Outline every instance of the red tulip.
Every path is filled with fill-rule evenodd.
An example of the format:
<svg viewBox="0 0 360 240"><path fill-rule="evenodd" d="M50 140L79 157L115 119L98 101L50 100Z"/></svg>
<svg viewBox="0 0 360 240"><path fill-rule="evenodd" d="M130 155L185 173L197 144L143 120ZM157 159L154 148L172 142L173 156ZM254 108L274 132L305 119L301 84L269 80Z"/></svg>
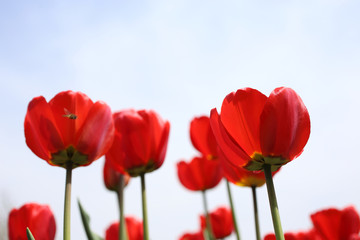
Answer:
<svg viewBox="0 0 360 240"><path fill-rule="evenodd" d="M311 231L304 232L290 233L286 233L284 234L285 238L285 240L323 240L318 234L315 230L309 230ZM276 240L276 238L275 234L269 234L264 237L264 240Z"/></svg>
<svg viewBox="0 0 360 240"><path fill-rule="evenodd" d="M129 240L143 240L143 230L142 221L137 219L133 217L125 217L126 226ZM110 225L106 231L105 236L105 240L117 240L120 238L118 237L119 231L119 222L114 222L114 223Z"/></svg>
<svg viewBox="0 0 360 240"><path fill-rule="evenodd" d="M115 125L115 138L112 146L106 155L113 165L118 171L126 171L129 175L133 177L156 170L163 164L165 157L169 135L170 123L164 120L155 112L151 110L142 110L138 111L132 110L125 110L113 114L113 117Z"/></svg>
<svg viewBox="0 0 360 240"><path fill-rule="evenodd" d="M202 231L198 231L200 232L192 233L186 233L182 235L179 239L180 240L204 240L204 237Z"/></svg>
<svg viewBox="0 0 360 240"><path fill-rule="evenodd" d="M42 205L35 203L28 203L17 209L12 209L9 215L8 224L8 228L9 240L27 240L26 228L28 227L36 240L54 240L56 231L56 225L54 216L48 205Z"/></svg>
<svg viewBox="0 0 360 240"><path fill-rule="evenodd" d="M282 165L292 160L301 154L310 134L310 120L308 112L300 97L292 89L282 87L276 89L267 97L258 91L250 88L241 89L226 96L221 107L221 114L219 115L216 109L212 109L210 119L212 129L219 146L226 156L227 159L237 166L245 167L250 170L261 170L264 164L272 165L273 170L277 169Z"/></svg>
<svg viewBox="0 0 360 240"><path fill-rule="evenodd" d="M232 215L231 210L226 207L219 207L214 211L209 213L209 214L212 230L216 239L222 239L229 236L234 230L233 219ZM205 217L204 216L200 216L201 226L202 229L205 229L206 227Z"/></svg>
<svg viewBox="0 0 360 240"><path fill-rule="evenodd" d="M318 232L322 239L331 240L346 240L357 239L360 229L360 218L357 212L354 207L348 207L340 211L339 209L331 208L317 212L311 215L312 222L315 228Z"/></svg>
<svg viewBox="0 0 360 240"><path fill-rule="evenodd" d="M217 150L217 143L214 135L213 134L210 124L210 120L209 117L205 116L201 116L193 119L190 124L190 136L193 146L205 157L210 160L218 157Z"/></svg>
<svg viewBox="0 0 360 240"><path fill-rule="evenodd" d="M59 93L52 99L48 102L41 96L35 98L29 103L24 123L26 143L31 150L39 157L45 160L52 165L66 167L67 163L72 163L73 168L88 165L105 154L112 144L114 132L114 127L110 108L103 102L99 101L94 103L84 94L80 92L66 91Z"/></svg>
<svg viewBox="0 0 360 240"><path fill-rule="evenodd" d="M126 173L121 173L115 170L112 165L110 161L107 159L106 158L103 170L104 183L107 189L111 191L118 191L120 186L119 185L122 177L124 182L124 187L125 185L126 187L130 180L130 176Z"/></svg>
<svg viewBox="0 0 360 240"><path fill-rule="evenodd" d="M177 171L179 179L183 186L190 190L197 191L203 191L214 187L222 180L223 174L220 164L219 160L208 160L203 157L195 157L188 163L184 161L180 161L177 165Z"/></svg>

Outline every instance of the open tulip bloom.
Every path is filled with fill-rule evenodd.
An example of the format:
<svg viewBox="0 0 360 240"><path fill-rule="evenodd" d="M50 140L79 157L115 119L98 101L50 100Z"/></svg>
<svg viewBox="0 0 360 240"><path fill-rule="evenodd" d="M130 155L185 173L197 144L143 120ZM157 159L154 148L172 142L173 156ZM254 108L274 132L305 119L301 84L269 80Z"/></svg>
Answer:
<svg viewBox="0 0 360 240"><path fill-rule="evenodd" d="M227 159L237 166L245 168L249 170L264 170L266 178L270 204L276 237L284 240L271 173L295 158L300 155L309 138L310 132L310 120L308 112L300 97L290 88L281 87L275 89L268 97L255 89L247 88L238 90L227 95L223 101L220 115L215 108L211 110L210 123L217 142Z"/></svg>
<svg viewBox="0 0 360 240"><path fill-rule="evenodd" d="M71 177L72 169L81 166L87 166L107 152L112 143L114 135L114 128L111 110L109 106L102 101L94 102L87 96L81 92L65 91L59 93L52 99L48 103L43 96L36 97L29 103L24 123L26 143L31 150L39 157L45 160L51 165L62 167L66 169L65 201L64 208L64 240L70 240L70 227Z"/></svg>

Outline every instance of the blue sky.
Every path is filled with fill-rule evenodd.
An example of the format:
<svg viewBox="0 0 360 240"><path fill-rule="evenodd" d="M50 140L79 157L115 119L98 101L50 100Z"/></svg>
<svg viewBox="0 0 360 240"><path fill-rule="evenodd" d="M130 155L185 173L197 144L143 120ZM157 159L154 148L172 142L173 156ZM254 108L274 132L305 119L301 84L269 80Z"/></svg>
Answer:
<svg viewBox="0 0 360 240"><path fill-rule="evenodd" d="M62 239L62 218L65 171L60 168L52 167L34 155L26 146L23 131L23 123L27 105L32 98L41 95L49 100L58 92L69 89L86 93L93 100L105 100L114 111L126 108L153 109L171 122L168 152L164 165L157 171L147 175L150 236L156 240L176 239L185 231L196 231L199 226L198 215L202 212L201 195L182 188L176 176L176 162L182 159L189 159L196 154L190 142L188 127L193 117L209 113L212 108L221 106L223 98L229 93L243 87L253 87L268 95L275 87L284 86L293 88L302 98L309 111L312 125L311 135L303 154L283 168L274 179L284 231L300 230L310 228L309 213L332 206L342 208L352 203L360 211L360 195L358 189L360 164L356 152L360 142L359 112L360 102L358 95L360 71L360 30L359 2L354 0L272 1L157 1L40 1L34 2L22 1L0 2L0 101L2 112L0 131L1 166L0 171L0 230L6 226L7 211L31 201L49 204L54 211L58 226L57 239ZM103 235L106 227L117 218L116 197L104 188L102 178L103 158L88 167L76 169L73 174L72 239L85 239L76 203L78 197L91 216L94 230ZM251 190L232 186L241 231L244 239L255 239L255 232L253 226ZM140 179L133 179L126 190L126 213L141 217ZM262 235L272 231L271 220L265 187L258 190ZM208 193L210 209L228 204L224 182Z"/></svg>

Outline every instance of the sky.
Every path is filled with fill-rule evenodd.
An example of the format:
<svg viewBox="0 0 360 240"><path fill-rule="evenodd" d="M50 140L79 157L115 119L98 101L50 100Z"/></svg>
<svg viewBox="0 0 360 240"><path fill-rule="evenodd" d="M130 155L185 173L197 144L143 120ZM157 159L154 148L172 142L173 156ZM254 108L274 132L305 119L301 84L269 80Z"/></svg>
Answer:
<svg viewBox="0 0 360 240"><path fill-rule="evenodd" d="M189 124L193 117L209 114L213 107L219 108L226 95L241 88L252 86L268 96L274 88L281 86L291 87L300 95L308 109L311 121L311 135L302 155L282 168L274 179L280 213L284 231L306 230L311 227L310 214L329 207L343 208L352 205L360 211L360 164L356 152L360 145L359 109L360 45L360 2L355 0L255 1L176 0L132 1L0 1L0 105L1 109L0 128L0 240L6 239L7 216L10 210L29 202L48 204L54 212L57 224L56 240L62 239L62 219L65 178L65 169L51 166L31 152L25 142L23 124L28 103L35 97L42 95L48 100L63 90L81 91L95 101L103 100L115 111L127 108L152 109L171 122L168 150L163 167L146 175L150 236L152 240L176 240L183 232L199 230L199 216L203 210L201 194L184 189L177 178L176 163L182 160L189 160L197 154L190 141ZM91 227L102 236L110 224L119 218L115 194L105 189L102 178L104 159L100 158L89 166L73 170L72 207L72 239L86 239L77 205L78 198L91 217ZM242 239L255 239L251 190L232 185L232 192ZM134 178L125 190L125 214L141 218L140 179ZM261 235L273 231L266 190L264 186L258 190ZM228 203L224 182L207 193L210 211Z"/></svg>

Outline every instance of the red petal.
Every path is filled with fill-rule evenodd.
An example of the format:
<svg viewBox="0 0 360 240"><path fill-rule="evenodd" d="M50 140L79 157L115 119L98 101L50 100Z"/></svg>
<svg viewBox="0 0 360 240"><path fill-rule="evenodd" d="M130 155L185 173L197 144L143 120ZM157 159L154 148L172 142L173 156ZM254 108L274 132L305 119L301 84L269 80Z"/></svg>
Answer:
<svg viewBox="0 0 360 240"><path fill-rule="evenodd" d="M111 110L109 106L103 102L97 101L91 108L81 128L77 133L75 147L77 150L83 154L87 154L88 156L89 164L94 160L98 159L108 151L112 144L114 137L114 130L115 132Z"/></svg>
<svg viewBox="0 0 360 240"><path fill-rule="evenodd" d="M344 209L343 208L342 213L340 227L340 239L348 239L354 234L358 234L360 230L360 220L359 215L355 209L354 207L348 207Z"/></svg>
<svg viewBox="0 0 360 240"><path fill-rule="evenodd" d="M185 233L178 239L181 240L204 240L204 237L202 231L198 231L200 232L192 233Z"/></svg>
<svg viewBox="0 0 360 240"><path fill-rule="evenodd" d="M142 110L137 113L142 116L147 125L148 129L148 133L149 139L146 143L149 147L148 154L146 158L153 161L158 169L163 163L165 158L166 153L169 134L170 127L170 123L164 120L155 112L151 110L147 111L148 110Z"/></svg>
<svg viewBox="0 0 360 240"><path fill-rule="evenodd" d="M116 129L121 137L117 139L122 146L121 148L124 152L124 158L123 163L125 169L129 169L143 166L147 165L150 160L149 157L151 154L151 150L152 144L154 144L150 135L150 129L147 122L143 118L137 111L131 109L129 110L124 110L115 114L114 115L115 125Z"/></svg>
<svg viewBox="0 0 360 240"><path fill-rule="evenodd" d="M311 215L311 218L314 226L317 231L322 238L329 240L339 240L339 234L341 218L342 212L336 209L331 208L329 209L323 210Z"/></svg>
<svg viewBox="0 0 360 240"><path fill-rule="evenodd" d="M210 122L213 133L216 139L218 145L221 150L224 154L227 159L237 166L242 166L246 165L250 160L251 162L251 157L240 147L228 133L225 129L222 123L218 114L217 110L215 108L211 110L210 118Z"/></svg>
<svg viewBox="0 0 360 240"><path fill-rule="evenodd" d="M80 92L66 91L57 94L49 103L58 127L63 137L65 146L66 148L70 146L75 144L75 138L79 130L85 122L88 114L93 104L92 100L86 95ZM71 118L64 116L68 114L67 111L77 117L76 119L72 119Z"/></svg>
<svg viewBox="0 0 360 240"><path fill-rule="evenodd" d="M295 91L289 88L276 88L271 94L266 103L262 114L261 115L260 135L261 141L261 149L264 156L280 156L285 159L292 160L301 153L308 140L310 133L310 120L308 112L304 104Z"/></svg>
<svg viewBox="0 0 360 240"><path fill-rule="evenodd" d="M39 157L45 160L51 160L51 154L60 150L64 149L64 145L49 105L46 101L44 97L40 96L35 98L29 103L27 112L24 123L25 133L26 142L29 148Z"/></svg>
<svg viewBox="0 0 360 240"><path fill-rule="evenodd" d="M263 110L267 97L257 90L248 88L238 90L236 93L229 93L224 100L221 109L220 117L223 125L226 130L243 150L250 156L252 156L254 152L261 152L259 135L260 117Z"/></svg>
<svg viewBox="0 0 360 240"><path fill-rule="evenodd" d="M193 119L190 124L190 136L192 143L197 150L203 155L207 157L209 159L218 157L217 156L217 145L215 137L211 129L209 117L205 116L201 116Z"/></svg>

